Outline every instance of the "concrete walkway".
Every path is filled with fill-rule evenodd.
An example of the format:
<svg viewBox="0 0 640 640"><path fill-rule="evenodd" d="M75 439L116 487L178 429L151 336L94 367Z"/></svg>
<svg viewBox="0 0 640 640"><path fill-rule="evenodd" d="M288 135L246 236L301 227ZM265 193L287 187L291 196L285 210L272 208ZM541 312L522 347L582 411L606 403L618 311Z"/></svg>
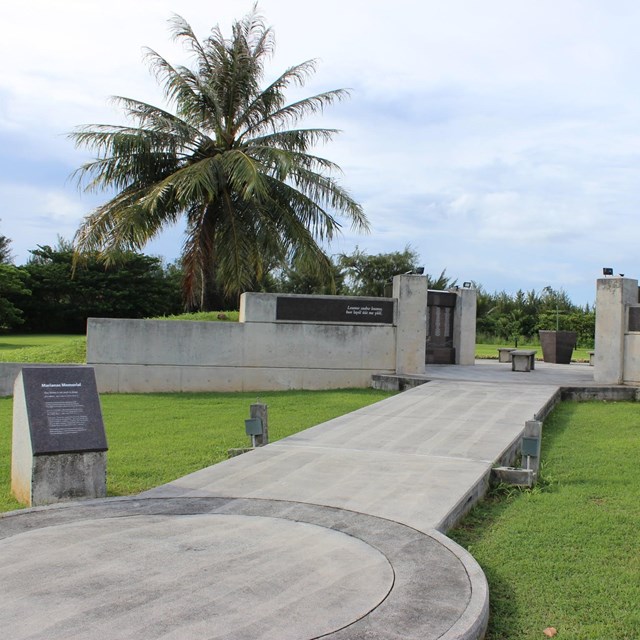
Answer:
<svg viewBox="0 0 640 640"><path fill-rule="evenodd" d="M590 386L593 369L585 365L537 365L531 373L512 372L509 365L483 361L474 367L428 367L427 384L131 498L94 501L15 512L0 519L0 629L10 639L186 638L277 639L466 639L482 637L488 618L488 589L481 569L470 555L443 535L484 491L492 465L517 445L526 421L543 411L561 386Z"/></svg>

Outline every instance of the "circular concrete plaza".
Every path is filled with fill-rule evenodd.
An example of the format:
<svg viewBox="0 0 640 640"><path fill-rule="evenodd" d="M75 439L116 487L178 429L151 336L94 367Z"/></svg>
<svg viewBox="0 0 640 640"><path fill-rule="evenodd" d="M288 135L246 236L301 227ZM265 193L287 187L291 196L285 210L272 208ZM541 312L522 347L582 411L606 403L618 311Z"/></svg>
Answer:
<svg viewBox="0 0 640 640"><path fill-rule="evenodd" d="M487 616L487 589L482 571L468 554L436 531L426 534L391 521L339 509L306 504L265 500L208 498L132 499L101 500L15 512L0 518L0 627L11 640L43 638L49 640L66 639L248 639L306 640L323 637L341 639L414 638L482 638Z"/></svg>

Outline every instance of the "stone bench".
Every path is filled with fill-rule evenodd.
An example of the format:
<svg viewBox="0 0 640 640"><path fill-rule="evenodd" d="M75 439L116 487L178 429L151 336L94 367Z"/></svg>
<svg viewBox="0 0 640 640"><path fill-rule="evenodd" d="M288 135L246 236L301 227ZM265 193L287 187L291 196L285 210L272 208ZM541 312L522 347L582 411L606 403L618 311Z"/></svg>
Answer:
<svg viewBox="0 0 640 640"><path fill-rule="evenodd" d="M535 358L536 350L516 350L511 351L512 371L516 371L529 372L535 368Z"/></svg>
<svg viewBox="0 0 640 640"><path fill-rule="evenodd" d="M517 349L515 348L498 348L498 361L502 363L511 363L511 353Z"/></svg>

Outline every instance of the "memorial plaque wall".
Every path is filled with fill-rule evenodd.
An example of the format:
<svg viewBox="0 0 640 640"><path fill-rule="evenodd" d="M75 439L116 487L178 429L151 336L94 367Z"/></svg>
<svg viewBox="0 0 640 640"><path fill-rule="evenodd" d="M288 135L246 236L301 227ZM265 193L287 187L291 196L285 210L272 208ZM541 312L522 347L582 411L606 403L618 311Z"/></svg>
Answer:
<svg viewBox="0 0 640 640"><path fill-rule="evenodd" d="M629 307L628 326L628 331L635 332L640 331L640 307L635 307L631 306L633 307Z"/></svg>
<svg viewBox="0 0 640 640"><path fill-rule="evenodd" d="M354 298L310 298L288 297L277 297L276 308L276 320L319 322L337 322L355 324L365 323L376 324L394 324L394 304L393 300L384 299L374 300Z"/></svg>

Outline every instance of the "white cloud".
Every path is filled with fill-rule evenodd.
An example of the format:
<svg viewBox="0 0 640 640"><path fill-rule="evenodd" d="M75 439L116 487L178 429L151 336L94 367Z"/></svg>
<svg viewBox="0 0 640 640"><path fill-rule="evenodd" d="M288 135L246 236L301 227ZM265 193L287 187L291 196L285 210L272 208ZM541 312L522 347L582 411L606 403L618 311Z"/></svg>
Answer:
<svg viewBox="0 0 640 640"><path fill-rule="evenodd" d="M29 258L29 250L34 249L36 245L55 244L59 235L68 240L72 238L80 220L87 211L79 197L74 198L61 189L53 189L49 188L39 189L33 185L0 183L0 233L12 240L11 249L19 265Z"/></svg>
<svg viewBox="0 0 640 640"><path fill-rule="evenodd" d="M344 167L342 182L363 204L375 230L370 237L355 236L347 229L335 250L349 251L356 243L373 252L400 250L409 243L420 252L429 270L478 280L491 289L571 285L577 301L590 300L597 271L607 262L629 275L636 269L640 184L637 178L640 143L640 91L636 79L640 45L640 7L635 0L613 0L607 4L574 0L533 2L454 0L398 0L392 4L363 0L331 0L302 6L292 0L262 0L259 6L276 33L277 49L269 74L309 58L320 58L318 70L302 94L342 86L354 87L352 99L327 111L321 123L345 130L323 153ZM64 178L85 159L63 135L81 123L119 120L120 116L106 101L114 93L160 103L161 94L142 60L142 46L151 46L173 61L187 62L187 53L168 39L167 19L176 8L203 37L216 22L229 34L230 22L250 9L254 0L181 0L178 6L168 0L113 0L107 5L97 0L26 0L3 5L2 59L11 61L0 76L0 174L0 232L14 239L14 253L54 241L56 231L70 238L81 218L99 199L80 197ZM168 251L179 243L176 230L171 230L154 245Z"/></svg>

